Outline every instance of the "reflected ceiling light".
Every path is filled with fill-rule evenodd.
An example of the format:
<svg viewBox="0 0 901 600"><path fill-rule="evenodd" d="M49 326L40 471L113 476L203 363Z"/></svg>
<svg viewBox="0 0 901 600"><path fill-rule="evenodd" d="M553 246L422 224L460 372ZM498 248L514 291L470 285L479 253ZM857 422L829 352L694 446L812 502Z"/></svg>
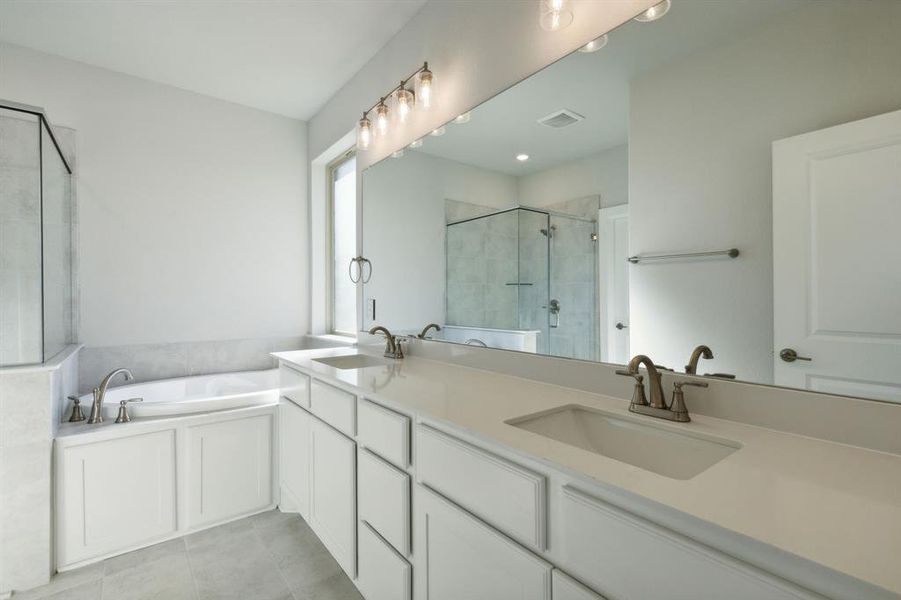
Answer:
<svg viewBox="0 0 901 600"><path fill-rule="evenodd" d="M403 148L393 152L391 155L392 158L400 158L404 156L404 152Z"/></svg>
<svg viewBox="0 0 901 600"><path fill-rule="evenodd" d="M573 12L567 8L568 0L539 0L540 16L540 26L547 31L556 31L564 28L571 24L573 20Z"/></svg>
<svg viewBox="0 0 901 600"><path fill-rule="evenodd" d="M376 132L380 135L384 135L388 133L389 117L389 112L388 107L385 103L385 98L381 98L380 103L375 107L376 115Z"/></svg>
<svg viewBox="0 0 901 600"><path fill-rule="evenodd" d="M362 150L364 150L369 147L372 137L372 131L371 122L368 118L367 113L363 113L363 116L358 123L357 130L357 147Z"/></svg>
<svg viewBox="0 0 901 600"><path fill-rule="evenodd" d="M603 48L607 45L608 41L608 36L609 35L605 34L589 42L580 48L579 47L579 52L586 53L592 53L597 51Z"/></svg>
<svg viewBox="0 0 901 600"><path fill-rule="evenodd" d="M420 148L423 144L423 140L421 139L417 139L410 143L408 147L412 149Z"/></svg>
<svg viewBox="0 0 901 600"><path fill-rule="evenodd" d="M357 122L357 149L364 150L370 146L374 135L387 135L390 124L390 110L386 100L390 98L396 108L398 120L402 123L406 121L415 106L429 108L434 92L434 75L428 68L428 63L424 62L422 66L400 82L398 86L391 90L376 103L363 112L362 118ZM416 94L407 86L413 79L417 88ZM370 113L374 113L374 124L370 117Z"/></svg>
<svg viewBox="0 0 901 600"><path fill-rule="evenodd" d="M432 131L430 135L438 137L444 135L446 132L446 127L444 126L440 126Z"/></svg>
<svg viewBox="0 0 901 600"><path fill-rule="evenodd" d="M457 124L464 124L469 122L471 118L471 112L465 112L456 117L453 122Z"/></svg>
<svg viewBox="0 0 901 600"><path fill-rule="evenodd" d="M634 18L635 21L642 22L651 22L661 18L671 9L671 0L663 0L663 1L653 6Z"/></svg>
<svg viewBox="0 0 901 600"><path fill-rule="evenodd" d="M530 157L529 155L524 153L521 153L516 155L516 160L522 162L528 161Z"/></svg>

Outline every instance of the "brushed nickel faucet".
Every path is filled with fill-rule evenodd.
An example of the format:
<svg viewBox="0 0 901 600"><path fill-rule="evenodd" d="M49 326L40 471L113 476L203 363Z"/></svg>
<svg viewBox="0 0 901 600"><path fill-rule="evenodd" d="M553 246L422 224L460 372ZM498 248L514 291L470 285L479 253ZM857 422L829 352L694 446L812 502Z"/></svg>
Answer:
<svg viewBox="0 0 901 600"><path fill-rule="evenodd" d="M431 329L435 329L436 332L440 332L441 328L438 324L434 323L430 323L425 327L417 337L420 339L426 339L426 336Z"/></svg>
<svg viewBox="0 0 901 600"><path fill-rule="evenodd" d="M702 382L682 381L674 383L674 389L671 403L667 405L664 396L661 380L661 375L657 367L647 355L637 355L629 362L627 370L617 370L615 374L633 377L636 381L629 408L630 412L637 413L678 422L690 422L690 416L684 401L684 394L682 387L686 385L700 387L708 387L708 383ZM644 365L648 372L650 393L650 403L645 395L644 378L639 372L640 365Z"/></svg>
<svg viewBox="0 0 901 600"><path fill-rule="evenodd" d="M399 339L383 326L374 326L368 331L372 335L382 333L386 339L386 347L384 353L385 357L396 359L403 359L404 355L400 339Z"/></svg>
<svg viewBox="0 0 901 600"><path fill-rule="evenodd" d="M698 345L693 351L690 357L689 363L685 367L685 373L688 374L693 375L697 374L697 368L700 357L709 360L715 358L712 351L707 345Z"/></svg>
<svg viewBox="0 0 901 600"><path fill-rule="evenodd" d="M98 424L103 422L102 408L107 389L112 379L121 372L124 376L126 381L135 379L132 374L127 368L118 368L108 374L102 381L99 387L93 389L93 402L90 416L87 421L88 424Z"/></svg>

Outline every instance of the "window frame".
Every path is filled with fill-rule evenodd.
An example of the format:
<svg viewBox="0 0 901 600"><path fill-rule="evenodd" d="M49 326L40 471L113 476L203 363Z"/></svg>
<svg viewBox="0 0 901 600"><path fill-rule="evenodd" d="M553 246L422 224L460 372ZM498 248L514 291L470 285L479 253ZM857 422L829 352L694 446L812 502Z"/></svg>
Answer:
<svg viewBox="0 0 901 600"><path fill-rule="evenodd" d="M326 281L326 330L329 335L351 338L356 338L356 331L341 331L336 329L335 304L336 271L335 258L335 197L335 176L340 167L350 160L356 160L356 150L352 147L327 164L325 171L326 179L326 249L325 256L327 276ZM355 224L354 233L354 239L358 238ZM357 316L355 310L354 320L356 324ZM353 202L356 204L356 197ZM355 211L359 208L355 206Z"/></svg>

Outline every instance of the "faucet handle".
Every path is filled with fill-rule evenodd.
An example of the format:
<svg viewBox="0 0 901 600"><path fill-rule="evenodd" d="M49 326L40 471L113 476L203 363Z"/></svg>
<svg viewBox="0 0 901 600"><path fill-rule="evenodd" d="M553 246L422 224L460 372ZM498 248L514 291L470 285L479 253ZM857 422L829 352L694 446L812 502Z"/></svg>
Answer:
<svg viewBox="0 0 901 600"><path fill-rule="evenodd" d="M670 409L674 416L673 420L679 422L690 422L691 420L686 406L684 400L684 394L682 387L687 385L690 386L707 388L708 384L705 382L683 381L674 382L674 387Z"/></svg>
<svg viewBox="0 0 901 600"><path fill-rule="evenodd" d="M625 376L632 376L635 380L635 384L633 390L633 396L631 400L631 405L644 406L649 405L645 392L645 390L643 382L644 376L636 372L621 370L617 370L615 374Z"/></svg>
<svg viewBox="0 0 901 600"><path fill-rule="evenodd" d="M127 404L133 402L142 402L144 398L132 398L125 400L121 400L118 414L117 418L115 422L120 423L130 422L131 419L127 411Z"/></svg>
<svg viewBox="0 0 901 600"><path fill-rule="evenodd" d="M70 396L66 397L72 402L72 410L70 418L69 417L68 422L80 422L85 420L84 412L80 404L80 398L76 396Z"/></svg>

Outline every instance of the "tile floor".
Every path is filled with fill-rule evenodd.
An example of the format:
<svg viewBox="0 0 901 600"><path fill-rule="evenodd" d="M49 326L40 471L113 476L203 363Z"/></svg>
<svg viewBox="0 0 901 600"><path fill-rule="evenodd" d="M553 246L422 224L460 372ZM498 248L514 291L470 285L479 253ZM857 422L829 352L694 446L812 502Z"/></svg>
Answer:
<svg viewBox="0 0 901 600"><path fill-rule="evenodd" d="M282 513L274 510L116 557L74 571L58 574L48 585L13 595L12 600L324 600L363 600L354 586L309 527L298 515Z"/></svg>

